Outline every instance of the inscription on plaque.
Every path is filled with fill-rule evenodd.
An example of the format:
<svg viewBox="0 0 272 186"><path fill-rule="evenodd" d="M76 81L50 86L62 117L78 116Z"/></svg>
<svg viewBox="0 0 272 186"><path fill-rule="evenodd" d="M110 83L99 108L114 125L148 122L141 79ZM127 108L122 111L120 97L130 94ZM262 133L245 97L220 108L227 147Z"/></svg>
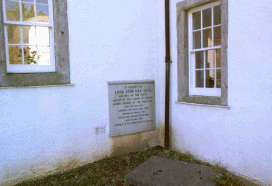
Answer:
<svg viewBox="0 0 272 186"><path fill-rule="evenodd" d="M109 133L110 136L115 136L133 133L151 130L155 130L155 86L154 81L137 81L125 82L108 82L109 94L109 118L110 122Z"/></svg>

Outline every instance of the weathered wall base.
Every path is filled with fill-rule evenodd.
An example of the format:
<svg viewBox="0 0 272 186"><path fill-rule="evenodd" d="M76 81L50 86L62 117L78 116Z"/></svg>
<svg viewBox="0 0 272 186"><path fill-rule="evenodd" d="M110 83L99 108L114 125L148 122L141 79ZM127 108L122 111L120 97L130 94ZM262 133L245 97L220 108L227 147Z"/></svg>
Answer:
<svg viewBox="0 0 272 186"><path fill-rule="evenodd" d="M9 172L6 177L6 181L4 181L3 186L7 186L17 184L23 181L31 179L35 179L46 176L66 171L100 160L104 158L111 157L139 150L145 150L163 144L161 137L163 131L161 127L154 131L144 132L114 137L110 138L110 149L104 149L103 153L99 153L85 154L86 155L75 153L68 157L64 157L60 159L54 159L56 160L48 159L41 162L34 162L30 160L28 163L24 162L20 163L19 161L16 167L6 167L6 172ZM24 170L22 172L21 166Z"/></svg>

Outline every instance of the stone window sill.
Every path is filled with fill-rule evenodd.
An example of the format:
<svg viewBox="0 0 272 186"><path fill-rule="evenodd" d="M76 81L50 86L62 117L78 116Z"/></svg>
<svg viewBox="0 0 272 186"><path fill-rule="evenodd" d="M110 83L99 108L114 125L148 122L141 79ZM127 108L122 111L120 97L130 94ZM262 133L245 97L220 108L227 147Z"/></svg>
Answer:
<svg viewBox="0 0 272 186"><path fill-rule="evenodd" d="M77 86L74 84L59 84L57 85L47 85L31 86L12 86L0 87L0 89L15 89L30 88L43 88L58 87L68 87Z"/></svg>
<svg viewBox="0 0 272 186"><path fill-rule="evenodd" d="M186 102L182 102L178 101L174 103L186 105L197 106L212 107L217 108L230 109L230 107L229 106L217 105L203 104L194 103Z"/></svg>

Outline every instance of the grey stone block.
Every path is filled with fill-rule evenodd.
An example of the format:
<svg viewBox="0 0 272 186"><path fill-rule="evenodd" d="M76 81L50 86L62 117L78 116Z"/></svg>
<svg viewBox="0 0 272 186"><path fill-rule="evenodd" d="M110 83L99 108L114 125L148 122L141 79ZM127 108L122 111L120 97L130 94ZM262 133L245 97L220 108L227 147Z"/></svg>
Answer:
<svg viewBox="0 0 272 186"><path fill-rule="evenodd" d="M210 179L210 176L215 176L218 174L216 170L212 169L212 167L196 164L187 163L182 161L177 160L173 160L155 156L152 156L151 158L126 175L125 178L127 182L134 185L147 186L182 186L180 185L187 186L215 186L214 181Z"/></svg>

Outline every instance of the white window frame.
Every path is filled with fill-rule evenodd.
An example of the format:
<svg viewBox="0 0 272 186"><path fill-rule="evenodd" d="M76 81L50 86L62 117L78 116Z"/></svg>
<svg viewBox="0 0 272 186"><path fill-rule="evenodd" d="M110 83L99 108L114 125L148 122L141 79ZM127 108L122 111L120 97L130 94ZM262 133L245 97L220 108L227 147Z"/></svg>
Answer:
<svg viewBox="0 0 272 186"><path fill-rule="evenodd" d="M7 73L26 73L47 72L55 72L55 61L54 40L54 32L53 11L53 5L52 0L48 0L49 12L49 24L45 24L37 23L36 6L36 0L34 0L34 1L35 23L27 22L23 22L22 19L22 6L18 7L20 8L20 21L8 21L6 15L6 7L5 0L3 0L3 11L5 39L6 60L7 68ZM29 26L47 27L49 28L50 42L49 40L50 52L50 65L40 65L36 64L28 65L21 64L11 65L9 62L9 55L8 46L12 46L12 44L8 44L7 25ZM23 44L21 42L21 47L22 46L27 46L29 45ZM24 2L21 0L16 1L20 3ZM13 44L16 46L20 45L20 44ZM21 32L21 36L22 38L22 34Z"/></svg>
<svg viewBox="0 0 272 186"><path fill-rule="evenodd" d="M194 8L188 11L188 56L189 64L188 62L189 74L189 95L212 96L217 96L217 97L221 96L221 88L205 88L205 76L206 78L205 69L205 62L204 65L204 79L203 77L204 84L204 88L196 88L195 81L195 52L200 51L204 51L214 49L221 49L221 45L219 46L213 46L213 42L212 43L212 47L207 47L203 48L203 36L202 31L201 32L201 48L199 49L193 49L193 21L192 16L194 12L201 11L201 26L200 30L203 30L202 26L203 22L202 15L202 10L209 8L211 8L211 13L212 18L211 22L211 26L204 29L210 28L214 28L213 15L213 9L212 7L216 6L221 5L221 4L220 0L219 2L210 3L199 7ZM211 29L211 30L212 40L213 41L213 29ZM215 81L216 79L216 72L215 74ZM204 55L204 60L206 59ZM221 22L220 27L222 24ZM220 25L215 25L218 26ZM204 54L205 56L205 51ZM216 51L215 54L216 55ZM215 57L216 60L216 56Z"/></svg>

